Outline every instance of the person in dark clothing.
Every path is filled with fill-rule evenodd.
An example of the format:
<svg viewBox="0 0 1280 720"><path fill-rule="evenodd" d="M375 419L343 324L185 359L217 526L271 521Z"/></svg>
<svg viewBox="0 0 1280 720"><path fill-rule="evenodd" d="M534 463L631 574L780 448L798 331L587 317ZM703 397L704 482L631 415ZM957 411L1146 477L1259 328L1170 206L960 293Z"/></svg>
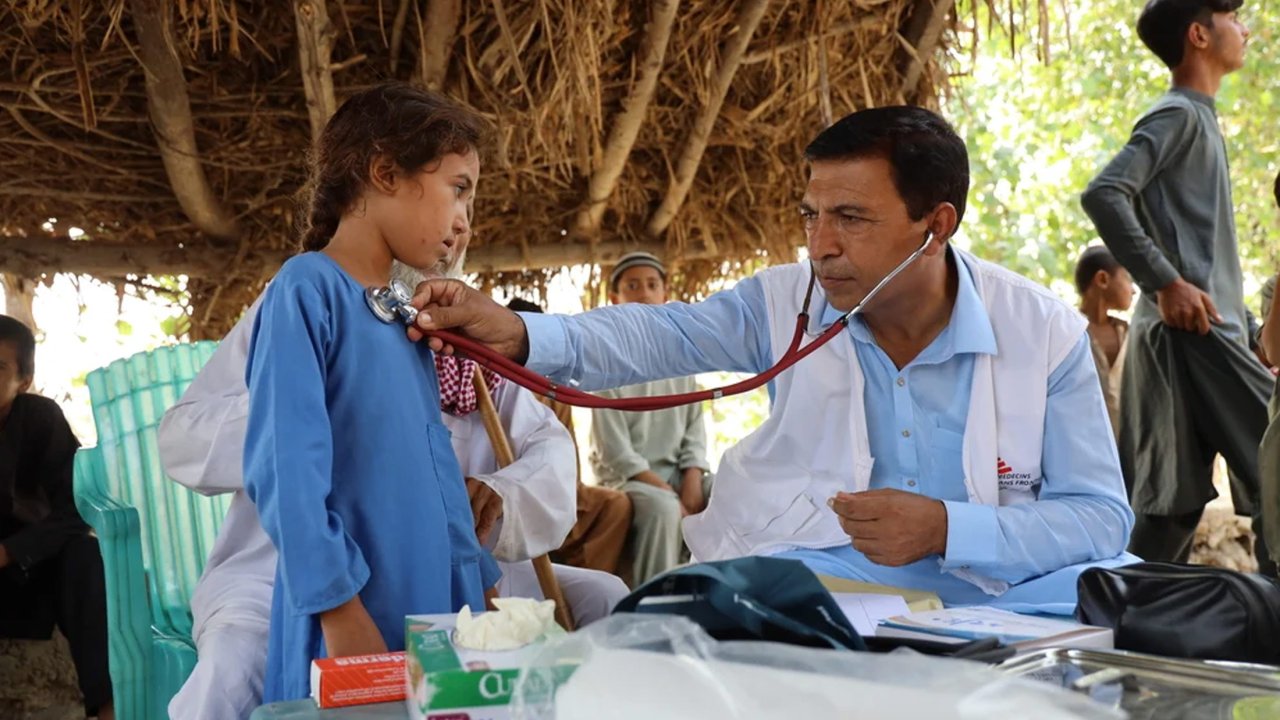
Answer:
<svg viewBox="0 0 1280 720"><path fill-rule="evenodd" d="M29 392L34 374L34 337L30 329L11 317L0 315L0 637L23 639L50 639L55 625L68 640L87 716L114 720L111 683L108 670L105 586L102 560L97 539L76 510L73 493L73 458L79 444L56 402Z"/></svg>

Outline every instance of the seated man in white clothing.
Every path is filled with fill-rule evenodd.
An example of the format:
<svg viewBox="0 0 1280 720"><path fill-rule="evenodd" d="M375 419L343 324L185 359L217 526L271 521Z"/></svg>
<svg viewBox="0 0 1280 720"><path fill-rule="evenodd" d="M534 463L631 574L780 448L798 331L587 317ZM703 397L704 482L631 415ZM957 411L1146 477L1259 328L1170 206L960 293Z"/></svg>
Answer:
<svg viewBox="0 0 1280 720"><path fill-rule="evenodd" d="M167 474L182 484L204 494L234 493L231 507L192 600L193 632L199 655L195 671L169 706L170 716L176 719L233 720L247 717L260 703L267 648L267 636L277 553L259 522L256 509L243 489L242 464L249 396L244 380L249 344L259 304L255 302L225 339L177 404L165 414L159 429L160 452ZM503 575L498 585L498 595L543 598L530 560L561 545L576 517L576 454L571 438L547 407L521 388L486 377L517 460L500 471L470 388L473 364L445 357L439 360L443 417L471 496L480 538L499 562ZM628 590L618 577L602 572L556 565L554 571L579 626L607 615ZM411 281L421 279L405 268L399 268Z"/></svg>
<svg viewBox="0 0 1280 720"><path fill-rule="evenodd" d="M567 387L591 390L710 371L762 373L787 353L812 286L804 343L834 325L834 339L774 379L770 416L756 431L722 456L708 509L683 521L684 539L696 558L705 561L749 555L777 555L799 560L816 571L857 580L935 591L948 605L989 604L1013 610L1070 613L1075 608L1077 575L1086 567L1134 562L1124 551L1134 523L1082 316L1047 290L950 244L963 216L969 184L968 154L963 141L941 117L920 107L886 107L856 112L822 131L806 149L808 178L797 218L806 233L809 261L768 268L697 304L615 305L572 316L516 315L456 280L432 280L420 286L413 305L423 309L409 335L451 327ZM896 270L900 270L857 315L843 319Z"/></svg>

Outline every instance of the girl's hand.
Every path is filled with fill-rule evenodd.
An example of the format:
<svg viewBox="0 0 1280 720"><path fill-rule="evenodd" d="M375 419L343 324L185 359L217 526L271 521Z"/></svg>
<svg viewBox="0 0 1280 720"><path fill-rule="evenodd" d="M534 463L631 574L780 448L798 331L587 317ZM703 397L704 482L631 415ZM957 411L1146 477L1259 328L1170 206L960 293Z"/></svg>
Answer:
<svg viewBox="0 0 1280 720"><path fill-rule="evenodd" d="M388 649L385 641L379 630L357 595L347 602L331 610L321 613L320 620L327 656L333 658L385 653Z"/></svg>

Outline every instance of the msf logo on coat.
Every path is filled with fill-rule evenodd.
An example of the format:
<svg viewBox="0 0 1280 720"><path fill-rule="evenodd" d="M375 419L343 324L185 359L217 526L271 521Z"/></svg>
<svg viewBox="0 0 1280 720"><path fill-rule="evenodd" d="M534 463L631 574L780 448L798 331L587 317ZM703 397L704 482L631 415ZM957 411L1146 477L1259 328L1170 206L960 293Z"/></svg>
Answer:
<svg viewBox="0 0 1280 720"><path fill-rule="evenodd" d="M1016 472L1013 467L1002 458L997 458L997 475L1000 487L1004 489L1028 489L1036 485L1036 477L1031 473Z"/></svg>

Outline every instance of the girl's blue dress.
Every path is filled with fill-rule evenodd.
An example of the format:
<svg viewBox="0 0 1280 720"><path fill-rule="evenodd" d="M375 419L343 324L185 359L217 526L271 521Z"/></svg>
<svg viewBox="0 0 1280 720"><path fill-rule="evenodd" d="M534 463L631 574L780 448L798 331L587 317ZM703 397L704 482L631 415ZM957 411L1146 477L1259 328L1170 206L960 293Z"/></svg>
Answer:
<svg viewBox="0 0 1280 720"><path fill-rule="evenodd" d="M483 588L492 585L496 568L477 543L467 491L439 410L439 393L432 355L425 345L409 343L402 325L381 323L366 306L363 289L323 253L305 253L286 262L266 292L254 330L246 378L251 398L244 464L245 485L279 554L269 636L264 702L307 698L311 660L326 656L318 615L359 595L391 650L404 649L404 615L458 611L464 604L483 608Z"/></svg>

